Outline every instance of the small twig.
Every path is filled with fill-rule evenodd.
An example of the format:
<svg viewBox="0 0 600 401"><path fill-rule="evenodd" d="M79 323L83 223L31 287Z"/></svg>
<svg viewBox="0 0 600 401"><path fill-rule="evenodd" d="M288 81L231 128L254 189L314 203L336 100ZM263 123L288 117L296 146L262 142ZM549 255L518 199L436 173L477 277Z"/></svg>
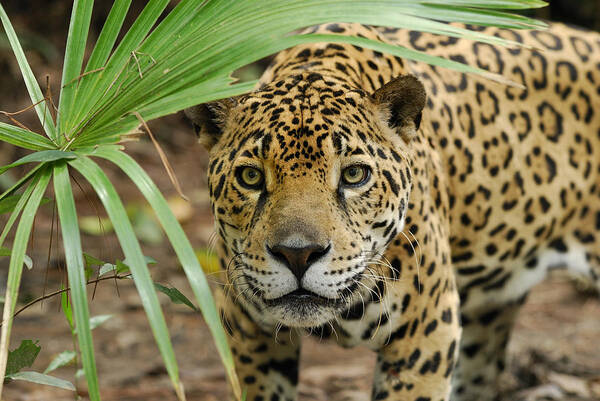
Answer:
<svg viewBox="0 0 600 401"><path fill-rule="evenodd" d="M133 51L132 50L131 55L135 62L137 67L140 78L141 79L143 79L143 75L141 69L139 61L137 54L148 56L154 64L156 64L156 60L149 54L137 51Z"/></svg>
<svg viewBox="0 0 600 401"><path fill-rule="evenodd" d="M56 107L54 104L51 95L49 84L47 82L47 96L37 102L30 105L22 109L15 112L8 112L0 109L0 114L5 115L13 123L21 128L31 132L35 132L16 119L11 116L18 115L31 109L44 102L45 111L48 103L49 102L55 110L55 114L57 111ZM44 118L42 122L42 126L45 126L46 120L45 122L46 113L44 113ZM49 138L52 142L56 145L53 138ZM47 78L48 81L48 75Z"/></svg>
<svg viewBox="0 0 600 401"><path fill-rule="evenodd" d="M189 199L183 193L179 183L175 175L174 171L169 162L165 154L160 145L156 139L153 135L148 126L140 114L136 111L132 112L138 119L141 123L147 132L153 143L155 147L171 181L175 188L178 193L184 200L189 201Z"/></svg>
<svg viewBox="0 0 600 401"><path fill-rule="evenodd" d="M35 103L30 105L23 109L15 112L12 112L0 111L0 113L6 115L6 116L10 116L17 115L29 110L34 107L43 102L47 100L46 98L43 99Z"/></svg>
<svg viewBox="0 0 600 401"><path fill-rule="evenodd" d="M49 75L46 75L47 87L47 92L46 99L50 104L52 106L50 110L51 114L51 118L52 116L54 121L55 121L58 114L58 108L53 101L52 93L51 88L49 81ZM53 114L51 113L54 112Z"/></svg>
<svg viewBox="0 0 600 401"><path fill-rule="evenodd" d="M6 116L10 119L11 123L12 122L16 125L25 130L30 131L31 131L30 129L20 122L11 116L9 115ZM1 114L4 114L4 112L0 111Z"/></svg>
<svg viewBox="0 0 600 401"><path fill-rule="evenodd" d="M42 124L42 127L45 127L46 122L46 118L47 112L51 112L50 113L52 117L52 111L48 109L48 102L44 102L44 112ZM46 75L46 94L45 99L51 98L50 97L49 93L51 93L49 78L49 75Z"/></svg>
<svg viewBox="0 0 600 401"><path fill-rule="evenodd" d="M47 262L45 273L43 291L43 295L45 295L47 287L50 264L52 249L54 228L55 218L57 218L57 207L55 201L54 203L52 213L50 235L48 251ZM42 301L41 307L43 307L43 303Z"/></svg>
<svg viewBox="0 0 600 401"><path fill-rule="evenodd" d="M150 54L138 51L136 51L134 52L140 55L146 56L150 58L153 64L157 64L157 63L153 56Z"/></svg>
<svg viewBox="0 0 600 401"><path fill-rule="evenodd" d="M135 53L135 51L132 51L131 54L136 64L140 78L141 80L143 77L140 65L139 66L139 61Z"/></svg>
<svg viewBox="0 0 600 401"><path fill-rule="evenodd" d="M22 307L13 314L13 319L22 312L36 303L71 290L70 287L68 287L42 296L30 302ZM123 275L112 275L108 277L103 277L96 279L88 281L86 285L94 284L100 281L108 280L113 279L124 279L130 277L131 273ZM4 321L0 322L0 327L3 325Z"/></svg>
<svg viewBox="0 0 600 401"><path fill-rule="evenodd" d="M11 116L22 114L20 113L22 113L27 111L36 106L42 102L44 102L48 99L45 98L35 103L30 105L23 109L15 112L9 112L1 110L0 109L0 114L2 114L9 118L12 122L21 128L29 131L33 131L20 122Z"/></svg>
<svg viewBox="0 0 600 401"><path fill-rule="evenodd" d="M108 247L106 243L106 232L103 225L102 220L100 216L100 211L94 199L90 198L87 192L83 188L75 177L75 176L70 174L70 176L79 188L85 197L87 201L92 207L95 211L98 221L99 226L102 233L102 239L104 243L104 248L107 249ZM117 295L119 298L120 296L117 280L115 278L115 284ZM93 289L92 296L92 301L95 297L97 286L97 282Z"/></svg>
<svg viewBox="0 0 600 401"><path fill-rule="evenodd" d="M64 88L72 83L76 81L78 81L85 76L89 75L90 74L102 71L106 68L105 67L101 67L99 68L85 72L74 78L63 86L62 88Z"/></svg>

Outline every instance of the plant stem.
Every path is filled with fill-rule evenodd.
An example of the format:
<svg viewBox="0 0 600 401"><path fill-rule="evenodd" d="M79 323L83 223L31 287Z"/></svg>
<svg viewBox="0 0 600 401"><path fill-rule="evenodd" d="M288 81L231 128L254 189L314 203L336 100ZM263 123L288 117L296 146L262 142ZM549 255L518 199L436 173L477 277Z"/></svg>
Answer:
<svg viewBox="0 0 600 401"><path fill-rule="evenodd" d="M52 292L36 299L28 303L15 312L13 316L13 319L22 312L26 309L41 301L63 293L64 292L70 291L70 287L68 287L63 289ZM112 279L122 279L129 278L132 274L127 274L123 275L113 275L92 280L91 280L86 283L87 285L94 284L101 281ZM0 327L2 327L4 320L0 323Z"/></svg>

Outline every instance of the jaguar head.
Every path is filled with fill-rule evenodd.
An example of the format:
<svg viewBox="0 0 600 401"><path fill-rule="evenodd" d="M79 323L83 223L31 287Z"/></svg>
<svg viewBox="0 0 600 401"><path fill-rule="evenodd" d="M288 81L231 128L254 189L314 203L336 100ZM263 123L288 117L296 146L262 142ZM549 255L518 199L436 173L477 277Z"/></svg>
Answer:
<svg viewBox="0 0 600 401"><path fill-rule="evenodd" d="M196 106L185 111L193 122L200 140L210 152L209 173L210 198L222 244L221 255L228 279L237 294L236 299L251 305L266 320L294 327L314 327L330 321L359 296L367 296L377 272L374 268L386 247L403 229L412 180L410 160L404 155L409 142L417 133L425 101L424 87L415 77L407 75L398 77L371 94L315 73L307 73L280 80L242 97Z"/></svg>

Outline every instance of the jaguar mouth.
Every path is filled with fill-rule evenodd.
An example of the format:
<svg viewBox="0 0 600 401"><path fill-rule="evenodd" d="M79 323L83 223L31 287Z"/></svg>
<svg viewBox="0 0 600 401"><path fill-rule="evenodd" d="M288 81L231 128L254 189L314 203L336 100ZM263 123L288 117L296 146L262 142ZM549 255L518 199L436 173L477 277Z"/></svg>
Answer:
<svg viewBox="0 0 600 401"><path fill-rule="evenodd" d="M312 305L317 306L325 306L331 303L333 300L326 298L305 289L300 288L291 292L280 297L274 299L266 300L270 306L279 306L283 305L296 306Z"/></svg>
<svg viewBox="0 0 600 401"><path fill-rule="evenodd" d="M322 296L303 288L299 288L289 293L277 298L265 300L267 305L273 307L279 307L283 306L289 308L303 309L307 307L326 307L330 308L332 307L336 308L344 305L343 299L339 298L333 299Z"/></svg>
<svg viewBox="0 0 600 401"><path fill-rule="evenodd" d="M348 307L348 300L343 294L351 295L353 288L348 288L337 298L328 298L313 292L304 288L299 288L295 290L277 298L267 299L261 296L262 300L267 308L264 312L271 315L280 322L289 327L297 327L306 328L319 326L331 321L343 310Z"/></svg>

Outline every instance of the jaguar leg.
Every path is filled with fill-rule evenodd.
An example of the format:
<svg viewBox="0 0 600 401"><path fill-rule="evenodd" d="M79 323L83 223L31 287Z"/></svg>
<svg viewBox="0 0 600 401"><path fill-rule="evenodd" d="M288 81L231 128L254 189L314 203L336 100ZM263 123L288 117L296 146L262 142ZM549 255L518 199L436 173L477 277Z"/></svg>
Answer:
<svg viewBox="0 0 600 401"><path fill-rule="evenodd" d="M453 379L452 401L490 401L498 399L497 379L499 374L505 369L506 348L513 325L519 309L525 298L521 300L491 308L482 308L475 311L470 311L462 315L463 332L459 359L456 372Z"/></svg>
<svg viewBox="0 0 600 401"><path fill-rule="evenodd" d="M300 339L295 330L284 327L277 330L266 330L255 323L247 312L240 307L233 299L228 299L222 292L217 298L217 303L222 316L223 324L229 335L228 339L234 358L235 367L241 384L242 390L246 392L246 401L294 401L296 397L296 388L298 381L298 364L300 348Z"/></svg>
<svg viewBox="0 0 600 401"><path fill-rule="evenodd" d="M379 351L373 386L373 400L413 401L432 401L449 400L450 394L451 379L458 354L458 350L460 339L459 319L455 307L457 303L453 294L449 292L447 296L453 298L449 303L439 301L438 305L446 305L445 308L435 308L428 311L404 317L403 322L390 336L390 342Z"/></svg>

